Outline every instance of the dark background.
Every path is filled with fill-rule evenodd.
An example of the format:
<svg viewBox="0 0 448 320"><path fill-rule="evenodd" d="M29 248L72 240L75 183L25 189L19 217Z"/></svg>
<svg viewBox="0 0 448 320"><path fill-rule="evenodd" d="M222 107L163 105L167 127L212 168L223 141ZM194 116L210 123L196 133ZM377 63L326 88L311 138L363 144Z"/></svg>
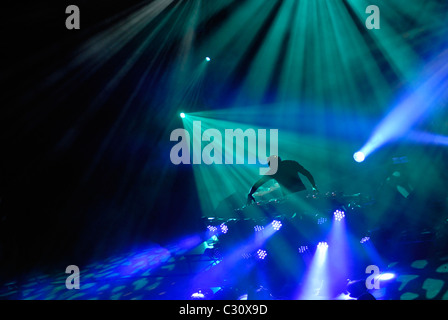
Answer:
<svg viewBox="0 0 448 320"><path fill-rule="evenodd" d="M158 71L149 74L144 94L139 92L129 111L121 121L116 120L139 75L138 65L114 92L94 112L90 112L89 105L114 70L113 62L96 73L90 78L70 86L65 83L76 71L64 75L63 80L46 86L42 89L44 79L67 64L73 52L82 42L113 24L118 13L142 2L130 1L114 4L109 1L78 1L74 3L66 1L42 1L25 4L10 2L2 20L2 65L3 101L2 105L1 228L1 266L11 275L24 272L87 262L147 241L165 242L197 230L199 223L198 201L195 192L186 192L195 189L191 168L174 168L162 175L162 167L169 162L169 149L158 142L169 137L162 137L167 119L156 100L164 98L162 73L170 61L154 61ZM65 7L73 3L81 7L81 30L67 30L65 26ZM105 139L110 139L105 147L101 147ZM152 118L146 115L154 109ZM114 133L110 134L111 127L115 127ZM173 190L172 185L182 186Z"/></svg>

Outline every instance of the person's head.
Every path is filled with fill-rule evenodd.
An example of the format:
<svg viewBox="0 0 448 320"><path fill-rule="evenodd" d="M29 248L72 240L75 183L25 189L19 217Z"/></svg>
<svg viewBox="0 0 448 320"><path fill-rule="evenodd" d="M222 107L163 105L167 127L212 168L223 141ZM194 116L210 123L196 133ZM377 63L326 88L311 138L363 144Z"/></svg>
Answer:
<svg viewBox="0 0 448 320"><path fill-rule="evenodd" d="M268 156L267 161L270 168L271 166L272 162L273 163L277 164L282 161L280 157L276 155L273 155L269 157Z"/></svg>

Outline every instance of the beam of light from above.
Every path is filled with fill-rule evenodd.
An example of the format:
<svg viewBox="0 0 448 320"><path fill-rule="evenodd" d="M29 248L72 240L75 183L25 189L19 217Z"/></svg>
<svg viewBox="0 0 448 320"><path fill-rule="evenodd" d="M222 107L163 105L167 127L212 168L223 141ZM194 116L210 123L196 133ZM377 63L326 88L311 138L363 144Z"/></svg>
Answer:
<svg viewBox="0 0 448 320"><path fill-rule="evenodd" d="M90 73L100 67L116 54L124 47L157 17L170 6L173 0L158 0L150 2L146 0L147 4L141 7L137 5L123 13L124 18L117 23L97 34L82 45L80 49L74 53L74 57L71 62L67 65L67 72L83 66L86 72L90 69ZM59 72L51 77L48 81L57 81L67 74Z"/></svg>
<svg viewBox="0 0 448 320"><path fill-rule="evenodd" d="M77 88L76 84L90 79L96 72L101 70L107 62L111 60L137 36L146 27L168 8L173 0L156 0L138 9L113 25L89 39L73 55L71 59L64 68L53 74L43 82L46 86L57 82L71 72L77 71L66 83L66 87ZM91 100L89 105L74 126L64 134L58 143L58 147L71 144L82 129L104 106L106 102L123 82L125 78L150 46L157 34L163 30L169 20L165 18L143 41L139 41L137 47L127 56L126 60L107 81ZM107 135L103 140L99 149L90 166L83 176L83 181L87 181L95 170L105 151L109 146L119 126L131 108L139 91L143 87L146 77L150 74L156 60L155 60L142 70L142 74L137 84L124 105ZM161 52L157 52L157 56L161 57ZM174 10L168 13L173 14Z"/></svg>
<svg viewBox="0 0 448 320"><path fill-rule="evenodd" d="M362 239L362 249L367 261L366 263L378 266L381 270L387 268L387 263L385 259L383 259L377 250L375 245L370 237L365 237Z"/></svg>
<svg viewBox="0 0 448 320"><path fill-rule="evenodd" d="M412 142L424 144L428 144L439 145L448 146L448 136L445 136L432 133L428 132L414 131L407 136L407 140Z"/></svg>
<svg viewBox="0 0 448 320"><path fill-rule="evenodd" d="M427 67L425 71L430 76L423 76L423 80L420 85L416 85L412 91L390 112L387 115L378 125L371 136L360 151L367 157L374 152L383 146L404 137L421 118L439 103L447 96L448 88L448 65L446 62L448 59L448 50L446 50L441 54Z"/></svg>

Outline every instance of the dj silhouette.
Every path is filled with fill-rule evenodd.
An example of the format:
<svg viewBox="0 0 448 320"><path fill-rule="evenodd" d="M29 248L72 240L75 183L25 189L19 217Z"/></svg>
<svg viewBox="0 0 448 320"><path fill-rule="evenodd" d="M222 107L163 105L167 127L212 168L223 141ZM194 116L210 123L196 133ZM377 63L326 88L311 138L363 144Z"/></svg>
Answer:
<svg viewBox="0 0 448 320"><path fill-rule="evenodd" d="M281 160L281 158L277 156L272 156L268 158L268 164L271 169L253 185L248 195L247 204L248 205L255 201L253 195L259 187L271 179L275 179L278 183L280 185L283 196L300 191L306 190L306 188L299 176L298 173L300 173L306 177L313 187L313 192L318 192L314 179L310 172L307 170L296 161L290 160ZM277 170L270 164L277 163Z"/></svg>

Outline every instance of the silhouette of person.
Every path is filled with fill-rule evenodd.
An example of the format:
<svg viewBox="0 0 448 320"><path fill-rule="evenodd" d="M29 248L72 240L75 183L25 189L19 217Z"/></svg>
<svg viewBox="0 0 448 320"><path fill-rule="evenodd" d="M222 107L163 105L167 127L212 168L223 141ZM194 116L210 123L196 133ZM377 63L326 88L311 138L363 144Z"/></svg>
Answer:
<svg viewBox="0 0 448 320"><path fill-rule="evenodd" d="M263 175L251 188L247 198L247 205L248 205L255 201L253 195L259 187L271 179L275 179L280 186L283 196L305 190L306 188L299 176L298 173L300 173L308 179L312 186L314 192L318 192L315 181L311 173L296 161L290 160L281 160L281 158L277 156L270 156L268 159L268 164L270 168L266 175ZM272 163L277 163L277 167L273 169Z"/></svg>

